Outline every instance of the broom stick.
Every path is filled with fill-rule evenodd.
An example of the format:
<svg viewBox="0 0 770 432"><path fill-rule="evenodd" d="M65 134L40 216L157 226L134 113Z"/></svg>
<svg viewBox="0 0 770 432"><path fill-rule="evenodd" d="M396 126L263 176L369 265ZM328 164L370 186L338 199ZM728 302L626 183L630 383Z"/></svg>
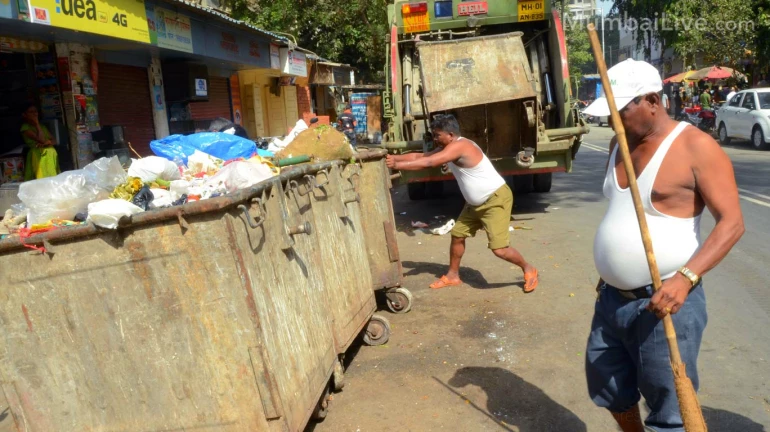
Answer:
<svg viewBox="0 0 770 432"><path fill-rule="evenodd" d="M660 290L662 283L654 252L642 202L638 188L636 175L632 162L624 128L614 98L596 29L593 24L588 24L588 32L594 56L596 60L604 92L610 109L613 127L616 134L617 142L622 158L634 204L648 263L649 268L655 291ZM669 348L671 365L683 423L687 432L706 432L707 428L695 390L691 381L686 374L686 366L682 361L672 318L668 313L663 319L665 333Z"/></svg>

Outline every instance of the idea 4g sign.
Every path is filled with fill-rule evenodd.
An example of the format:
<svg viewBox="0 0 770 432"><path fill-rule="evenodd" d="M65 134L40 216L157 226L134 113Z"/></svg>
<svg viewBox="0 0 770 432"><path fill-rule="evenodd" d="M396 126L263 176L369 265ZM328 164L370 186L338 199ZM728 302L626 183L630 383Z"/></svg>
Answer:
<svg viewBox="0 0 770 432"><path fill-rule="evenodd" d="M72 0L30 0L30 14L33 22L52 26L104 35L113 37L141 42L150 43L144 0Z"/></svg>

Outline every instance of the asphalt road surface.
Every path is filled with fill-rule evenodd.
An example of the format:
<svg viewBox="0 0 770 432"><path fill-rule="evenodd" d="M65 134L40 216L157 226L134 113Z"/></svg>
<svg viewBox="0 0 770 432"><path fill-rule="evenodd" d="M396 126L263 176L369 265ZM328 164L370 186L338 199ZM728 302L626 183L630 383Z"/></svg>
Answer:
<svg viewBox="0 0 770 432"><path fill-rule="evenodd" d="M465 285L434 291L426 286L447 270L449 237L433 236L411 228L411 221L436 222L435 216L455 217L464 203L456 190L444 198L414 203L407 199L404 187L393 191L406 286L415 294L414 311L403 315L388 315L394 329L389 343L381 347L363 347L348 357L347 386L334 396L327 420L308 429L318 431L617 431L612 419L588 400L583 370L585 343L590 325L597 277L592 258L592 238L607 206L601 191L611 129L594 127L578 156L573 173L555 176L552 193L517 197L511 227L519 227L511 235L512 242L541 272L541 285L534 294L523 295L521 272L496 258L487 250L483 233L469 241L461 272ZM747 233L726 259L704 279L710 319L704 337L699 364L701 383L700 400L711 431L761 432L770 429L770 281L770 152L756 152L746 143L737 142L725 149L735 166ZM709 214L702 223L705 236L714 225Z"/></svg>

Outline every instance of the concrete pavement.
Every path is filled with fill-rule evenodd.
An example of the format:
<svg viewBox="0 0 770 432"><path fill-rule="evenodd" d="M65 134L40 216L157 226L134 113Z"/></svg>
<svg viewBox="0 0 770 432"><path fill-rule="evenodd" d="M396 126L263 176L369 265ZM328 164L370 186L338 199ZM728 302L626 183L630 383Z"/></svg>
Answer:
<svg viewBox="0 0 770 432"><path fill-rule="evenodd" d="M594 127L576 161L574 173L556 176L551 194L517 197L512 225L530 229L512 232L512 242L541 272L541 287L533 294L523 295L521 271L497 259L487 249L483 233L469 241L461 273L466 285L432 292L427 285L446 270L449 238L427 235L411 228L410 221L431 222L434 215L456 216L464 202L456 192L443 199L414 203L407 200L405 188L396 189L393 196L399 227L399 242L407 286L415 295L415 308L407 315L389 315L394 330L389 343L379 348L362 347L352 358L344 391L335 395L326 421L309 429L319 431L615 431L614 422L587 399L583 370L585 342L590 324L597 280L592 257L593 235L606 207L601 190L611 129ZM710 312L700 359L701 388L700 397L711 431L766 431L770 426L770 292L766 287L770 272L770 152L757 152L740 143L725 149L735 164L748 233L721 265L704 279ZM713 219L706 215L703 223L704 235L713 227Z"/></svg>

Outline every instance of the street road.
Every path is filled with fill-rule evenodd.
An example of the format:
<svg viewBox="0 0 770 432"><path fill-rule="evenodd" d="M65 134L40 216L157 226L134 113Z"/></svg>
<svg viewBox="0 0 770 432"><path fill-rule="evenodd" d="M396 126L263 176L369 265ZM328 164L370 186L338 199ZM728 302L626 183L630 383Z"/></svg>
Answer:
<svg viewBox="0 0 770 432"><path fill-rule="evenodd" d="M512 232L512 242L541 272L541 287L531 296L521 293L521 273L488 253L484 233L469 242L461 273L466 285L433 292L426 286L446 270L449 238L429 235L410 228L411 221L432 222L435 215L456 216L464 203L456 192L443 199L415 203L407 200L405 187L393 192L406 285L415 293L415 309L407 315L389 315L394 330L389 343L381 348L362 347L353 357L347 373L347 387L334 396L326 422L316 425L314 431L616 431L607 413L593 406L586 393L583 369L585 342L591 320L596 279L592 255L593 234L607 206L601 191L611 129L594 127L578 156L573 173L556 176L551 194L517 196L512 225L528 229ZM708 302L709 323L705 333L699 365L701 380L700 400L711 431L765 432L770 426L770 293L767 287L770 272L770 152L756 152L745 143L738 142L725 149L735 166L747 233L720 266L704 278ZM703 219L704 236L714 225L709 214Z"/></svg>

